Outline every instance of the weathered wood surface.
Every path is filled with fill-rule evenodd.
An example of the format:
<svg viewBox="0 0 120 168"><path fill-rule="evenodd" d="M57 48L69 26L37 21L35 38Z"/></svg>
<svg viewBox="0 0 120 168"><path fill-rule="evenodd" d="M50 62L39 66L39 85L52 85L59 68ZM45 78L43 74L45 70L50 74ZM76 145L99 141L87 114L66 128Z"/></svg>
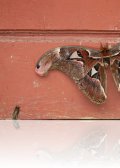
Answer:
<svg viewBox="0 0 120 168"><path fill-rule="evenodd" d="M120 29L120 12L119 8L120 4L120 1L116 0L107 1L103 0L100 0L96 2L96 0L62 0L61 1L55 0L43 0L45 1L37 0L30 0L32 1L26 0L17 1L15 0L0 0L0 29L79 29L85 29L90 30L88 29L101 30L109 30Z"/></svg>
<svg viewBox="0 0 120 168"><path fill-rule="evenodd" d="M21 119L52 119L50 118L58 119L102 118L120 118L120 109L119 100L120 96L116 88L110 73L108 71L108 98L105 104L99 106L92 103L78 90L73 81L63 74L57 71L49 73L48 77L41 78L35 74L34 70L35 64L39 57L47 50L51 48L63 45L78 45L85 44L87 47L87 43L95 47L102 42L109 42L113 43L120 42L119 33L113 40L111 36L105 35L98 38L87 35L88 36L74 37L56 37L48 36L30 37L10 36L4 37L0 36L0 119L12 119L12 114L16 106L20 106L20 112L18 118ZM58 1L54 0L46 0L42 1L36 0L23 0L19 1L13 0L0 0L0 30L5 29L19 29L60 30L85 30L120 30L120 12L119 8L120 4L119 0L109 1L101 0L96 2L96 0L65 0Z"/></svg>
<svg viewBox="0 0 120 168"><path fill-rule="evenodd" d="M120 118L120 109L119 100L120 96L116 88L111 75L108 71L108 98L104 105L96 105L90 102L78 89L72 80L71 80L66 76L60 72L56 71L52 71L45 77L40 77L35 73L34 69L36 62L41 55L47 50L53 47L59 46L61 44L51 43L18 43L12 42L14 43L0 43L0 89L0 119L11 119L13 111L16 106L20 106L20 112L18 118L21 119L65 119L96 118Z"/></svg>

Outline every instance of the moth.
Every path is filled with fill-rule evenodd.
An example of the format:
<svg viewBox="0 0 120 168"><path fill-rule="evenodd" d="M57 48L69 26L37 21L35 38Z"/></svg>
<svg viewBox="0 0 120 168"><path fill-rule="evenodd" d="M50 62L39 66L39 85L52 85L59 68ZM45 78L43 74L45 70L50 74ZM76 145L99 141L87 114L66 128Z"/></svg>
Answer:
<svg viewBox="0 0 120 168"><path fill-rule="evenodd" d="M107 97L107 81L106 68L110 68L113 78L117 87L118 91L120 91L120 44L118 44L110 48L108 46L104 47L102 47L98 50L90 48L88 48L80 46L68 46L58 47L50 50L43 54L37 62L35 69L36 73L41 76L45 76L50 70L59 70L61 71L70 77L76 84L81 91L93 102L97 104L101 104L104 103Z"/></svg>

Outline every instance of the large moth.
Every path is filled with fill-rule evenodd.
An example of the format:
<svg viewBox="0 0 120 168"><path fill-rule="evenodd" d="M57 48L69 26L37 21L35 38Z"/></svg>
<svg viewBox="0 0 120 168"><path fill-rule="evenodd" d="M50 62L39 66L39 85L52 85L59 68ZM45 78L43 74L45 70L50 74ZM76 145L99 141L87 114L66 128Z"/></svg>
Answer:
<svg viewBox="0 0 120 168"><path fill-rule="evenodd" d="M76 83L78 87L91 101L95 103L100 104L104 103L107 97L107 83L106 68L110 67L113 77L113 78L117 87L118 91L120 91L120 44L118 44L110 48L106 46L107 47L101 47L100 50L96 50L91 48L87 48L79 46L68 46L58 47L50 50L43 54L36 64L36 66L35 70L38 75L42 76L46 75L48 71L53 70L59 70L61 71L70 77Z"/></svg>

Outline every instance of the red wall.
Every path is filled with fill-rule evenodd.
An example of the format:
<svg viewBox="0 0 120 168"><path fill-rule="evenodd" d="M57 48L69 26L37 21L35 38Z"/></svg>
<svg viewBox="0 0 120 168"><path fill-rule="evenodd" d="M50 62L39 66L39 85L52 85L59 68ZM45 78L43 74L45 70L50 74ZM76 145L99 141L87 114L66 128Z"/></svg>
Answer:
<svg viewBox="0 0 120 168"><path fill-rule="evenodd" d="M118 93L110 73L108 69L108 98L105 104L101 105L96 105L92 103L78 90L73 81L71 81L68 77L58 71L50 72L48 76L44 78L37 76L34 71L35 63L42 54L49 49L54 47L66 45L79 45L81 44L86 46L99 47L101 42L115 43L119 41L119 35L114 37L107 35L107 38L105 35L92 37L93 36L84 35L81 39L81 36L67 37L58 37L56 36L52 37L48 36L30 37L12 37L0 35L0 119L11 119L16 104L20 106L20 112L19 119L47 119L56 118L60 119L100 118L120 118L120 109L119 102L120 94ZM93 0L87 1L89 0L63 0L59 1L53 0L46 0L42 1L38 0L26 0L22 1L10 0L0 0L0 29L41 29L45 30L49 29L52 30L56 29L63 30L68 29L81 30L85 29L92 30L120 30L120 12L119 8L120 4L119 0L109 1L101 0L97 1Z"/></svg>

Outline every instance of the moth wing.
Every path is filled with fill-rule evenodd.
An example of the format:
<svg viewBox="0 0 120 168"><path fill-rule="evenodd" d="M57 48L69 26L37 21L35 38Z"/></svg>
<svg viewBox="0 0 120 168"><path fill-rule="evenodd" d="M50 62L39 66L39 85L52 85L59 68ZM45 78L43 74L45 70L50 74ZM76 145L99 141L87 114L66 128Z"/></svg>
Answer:
<svg viewBox="0 0 120 168"><path fill-rule="evenodd" d="M79 85L80 88L84 94L88 96L89 99L93 102L99 104L104 103L105 99L107 98L106 93L106 73L104 67L99 64L97 64L98 69L99 68L97 72L98 73L92 74L90 74L93 68L94 68L94 70L96 65L94 66L93 67L88 73L81 81Z"/></svg>
<svg viewBox="0 0 120 168"><path fill-rule="evenodd" d="M73 51L69 57L69 60L74 60L75 62L75 60L80 62L83 63L84 71L84 76L91 70L93 66L97 64L101 58L100 51L91 49L80 48L76 48L76 50L74 50L74 53Z"/></svg>
<svg viewBox="0 0 120 168"><path fill-rule="evenodd" d="M62 48L61 47L60 51L61 58L63 54L64 57L62 58L66 58L66 60L62 62L62 61L61 59L61 63L68 61L73 62L71 63L75 64L74 68L78 67L78 72L79 80L85 77L87 74L92 68L92 67L98 63L100 58L101 58L100 55L99 51L90 49L88 49L80 47L76 46L78 47Z"/></svg>
<svg viewBox="0 0 120 168"><path fill-rule="evenodd" d="M82 92L93 102L99 104L103 103L107 97L106 94L106 85L107 81L106 78L106 74L105 70L104 65L102 65L101 59L100 52L96 50L85 50L81 49L77 51L78 53L73 53L70 58L71 59L74 61L76 61L76 66L80 62L79 70L80 69L78 73L81 72L82 72L81 78L79 80L78 85ZM79 57L78 56L79 53Z"/></svg>
<svg viewBox="0 0 120 168"><path fill-rule="evenodd" d="M120 90L120 43L118 43L118 44L112 47L109 51L111 57L110 60L110 66L113 78L116 85L118 89L119 92Z"/></svg>
<svg viewBox="0 0 120 168"><path fill-rule="evenodd" d="M114 58L111 58L111 70L113 78L118 89L119 92L120 90L120 55L118 58L118 56Z"/></svg>
<svg viewBox="0 0 120 168"><path fill-rule="evenodd" d="M110 56L116 56L120 55L120 43L118 43L118 44L114 46L110 49L109 48L109 52Z"/></svg>

